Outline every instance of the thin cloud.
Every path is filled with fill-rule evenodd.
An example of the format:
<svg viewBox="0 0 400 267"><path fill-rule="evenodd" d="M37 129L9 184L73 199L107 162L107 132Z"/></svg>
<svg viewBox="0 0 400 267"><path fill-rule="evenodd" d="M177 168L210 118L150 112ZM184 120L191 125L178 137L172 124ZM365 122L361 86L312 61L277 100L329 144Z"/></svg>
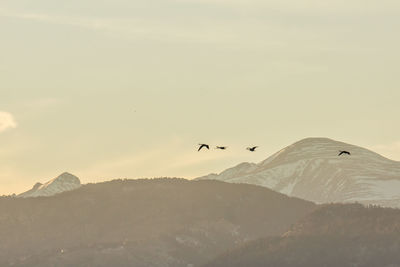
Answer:
<svg viewBox="0 0 400 267"><path fill-rule="evenodd" d="M253 9L264 8L269 8L290 11L303 11L321 13L319 12L330 13L346 13L351 12L357 14L365 14L365 12L374 13L379 12L383 12L387 13L400 6L399 2L395 0L368 1L364 0L328 0L324 1L316 0L267 0L269 1L261 0L175 0L175 2L186 3L193 3L207 5L214 5Z"/></svg>
<svg viewBox="0 0 400 267"><path fill-rule="evenodd" d="M78 27L90 30L120 35L127 38L167 41L171 41L200 42L204 43L225 42L235 40L237 35L225 32L225 25L219 25L215 22L205 26L204 22L199 24L183 24L179 21L167 21L154 19L122 18L107 18L85 17L58 15L52 14L16 12L0 8L0 17L4 17L25 20Z"/></svg>
<svg viewBox="0 0 400 267"><path fill-rule="evenodd" d="M105 19L86 18L69 16L56 15L52 15L40 13L31 13L15 12L7 10L0 9L0 16L5 17L26 20L30 20L49 23L56 24L74 26L85 28L93 30L118 30L110 24L110 22Z"/></svg>
<svg viewBox="0 0 400 267"><path fill-rule="evenodd" d="M8 112L0 111L0 133L5 131L9 129L16 128L17 126L17 124L12 114Z"/></svg>

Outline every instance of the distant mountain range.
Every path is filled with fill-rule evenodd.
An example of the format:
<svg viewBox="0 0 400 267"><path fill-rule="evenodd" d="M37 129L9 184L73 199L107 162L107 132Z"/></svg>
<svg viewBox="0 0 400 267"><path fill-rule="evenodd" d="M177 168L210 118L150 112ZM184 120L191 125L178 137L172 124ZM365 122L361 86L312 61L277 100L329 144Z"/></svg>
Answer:
<svg viewBox="0 0 400 267"><path fill-rule="evenodd" d="M386 207L400 207L400 162L391 160L367 149L326 138L307 138L293 144L279 151L265 160L257 164L253 163L242 163L217 174L212 174L197 178L197 180L218 180L231 183L245 183L263 186L284 194L304 199L317 203L338 203L355 202L380 205ZM64 173L44 184L38 183L31 189L17 196L25 198L29 197L50 196L82 187L79 178L69 173ZM338 155L341 150L348 150L352 155Z"/></svg>
<svg viewBox="0 0 400 267"><path fill-rule="evenodd" d="M44 184L38 183L35 184L32 189L18 195L17 197L27 198L28 197L51 196L59 193L76 189L80 187L81 183L79 178L69 173L65 172L59 176L49 181Z"/></svg>
<svg viewBox="0 0 400 267"><path fill-rule="evenodd" d="M319 203L338 202L356 202L400 208L400 162L389 160L367 149L325 138L307 138L285 148L260 163L242 163L219 174L212 174L192 181L174 178L129 180L116 180L104 183L81 185L80 179L69 173L64 173L44 184L38 183L30 190L15 197L11 196L0 197L0 266L16 266L20 267L81 266L210 267L318 267L322 266L331 267L389 267L400 266L400 210L371 205L366 207L360 204L333 204L317 205L310 201ZM339 156L340 150L347 150L352 154Z"/></svg>
<svg viewBox="0 0 400 267"><path fill-rule="evenodd" d="M234 184L217 181L190 181L182 179L146 179L141 180L117 180L103 183L82 185L80 188L48 197L28 198L0 197L0 266L27 266L31 267L70 266L117 266L176 267L201 266L226 250L250 240L284 234L290 226L317 207L311 202L289 197L266 188L244 184ZM62 175L61 182L70 175Z"/></svg>
<svg viewBox="0 0 400 267"><path fill-rule="evenodd" d="M212 174L197 178L199 180L211 179L234 183L245 183L263 186L288 195L297 197L319 203L344 202L359 202L365 204L375 204L388 207L400 207L400 162L393 161L367 149L326 138L307 138L293 144L281 150L265 160L257 164L253 163L242 163L219 174ZM341 150L348 150L352 154L337 156Z"/></svg>

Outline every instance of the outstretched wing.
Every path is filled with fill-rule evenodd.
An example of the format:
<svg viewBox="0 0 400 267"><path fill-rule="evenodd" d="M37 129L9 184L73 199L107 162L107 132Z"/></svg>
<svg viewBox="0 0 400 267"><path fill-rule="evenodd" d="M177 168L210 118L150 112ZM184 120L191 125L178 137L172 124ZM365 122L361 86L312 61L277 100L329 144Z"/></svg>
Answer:
<svg viewBox="0 0 400 267"><path fill-rule="evenodd" d="M245 148L248 150L252 152L256 151L254 150L259 146L253 146L255 147L251 147Z"/></svg>
<svg viewBox="0 0 400 267"><path fill-rule="evenodd" d="M199 144L200 147L198 149L199 152L203 147L207 147L205 148L209 149L209 145L205 144Z"/></svg>
<svg viewBox="0 0 400 267"><path fill-rule="evenodd" d="M337 156L341 156L342 154L346 154L351 155L351 153L347 151L340 151L339 155Z"/></svg>

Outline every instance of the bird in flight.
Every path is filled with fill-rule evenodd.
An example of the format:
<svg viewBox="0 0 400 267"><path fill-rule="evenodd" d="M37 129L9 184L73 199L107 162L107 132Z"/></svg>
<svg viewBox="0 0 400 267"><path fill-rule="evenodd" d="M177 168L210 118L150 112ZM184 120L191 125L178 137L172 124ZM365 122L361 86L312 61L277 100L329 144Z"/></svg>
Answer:
<svg viewBox="0 0 400 267"><path fill-rule="evenodd" d="M246 149L252 152L253 152L257 149L255 148L258 148L258 146L253 146L255 147L247 147Z"/></svg>
<svg viewBox="0 0 400 267"><path fill-rule="evenodd" d="M351 153L347 151L338 151L340 152L338 156L340 156L344 154L351 155Z"/></svg>
<svg viewBox="0 0 400 267"><path fill-rule="evenodd" d="M228 148L225 146L216 146L216 149L224 150Z"/></svg>
<svg viewBox="0 0 400 267"><path fill-rule="evenodd" d="M208 149L209 149L209 145L205 144L199 144L199 146L198 151L199 151L204 147Z"/></svg>

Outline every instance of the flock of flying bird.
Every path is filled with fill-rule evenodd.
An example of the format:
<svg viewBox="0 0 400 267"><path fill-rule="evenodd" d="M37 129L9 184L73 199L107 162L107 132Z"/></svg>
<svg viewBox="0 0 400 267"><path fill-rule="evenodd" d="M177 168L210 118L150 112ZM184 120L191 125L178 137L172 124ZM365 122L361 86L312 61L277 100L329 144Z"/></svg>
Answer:
<svg viewBox="0 0 400 267"><path fill-rule="evenodd" d="M341 150L340 150L338 156L345 155L343 154L350 155L352 154L349 151ZM198 151L199 151L203 148L210 149L209 145L207 144L199 144L199 146ZM258 146L254 146L245 148L251 152L255 152L256 148L258 148ZM215 149L225 150L228 148L225 146L216 146Z"/></svg>
<svg viewBox="0 0 400 267"><path fill-rule="evenodd" d="M210 149L210 148L208 144L199 144L199 146L198 151L199 151L203 148ZM258 146L255 146L251 147L247 147L246 149L252 152L254 152ZM225 150L228 148L225 146L216 146L216 149Z"/></svg>

